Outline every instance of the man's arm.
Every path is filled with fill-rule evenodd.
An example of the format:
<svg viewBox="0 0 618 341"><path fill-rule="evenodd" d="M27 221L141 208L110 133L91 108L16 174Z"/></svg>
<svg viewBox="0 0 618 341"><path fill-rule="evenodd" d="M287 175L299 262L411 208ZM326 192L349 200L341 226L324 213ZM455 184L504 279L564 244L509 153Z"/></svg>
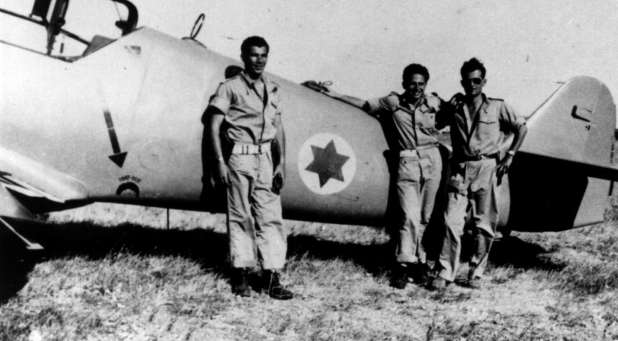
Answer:
<svg viewBox="0 0 618 341"><path fill-rule="evenodd" d="M459 93L455 94L449 101L446 101L440 97L435 91L432 95L437 98L438 104L436 112L436 129L441 130L450 125L458 103L462 100L463 94Z"/></svg>
<svg viewBox="0 0 618 341"><path fill-rule="evenodd" d="M523 119L515 114L512 108L504 104L503 110L501 113L501 119L510 126L513 134L513 140L504 157L500 162L497 168L496 172L499 180L504 174L506 174L512 163L513 156L514 156L521 146L527 133L527 128Z"/></svg>
<svg viewBox="0 0 618 341"><path fill-rule="evenodd" d="M367 105L367 101L356 97L342 94L329 89L325 94L331 97L357 107L361 109L366 111Z"/></svg>
<svg viewBox="0 0 618 341"><path fill-rule="evenodd" d="M208 137L206 140L209 144L210 150L214 158L216 165L214 168L213 177L214 183L218 185L228 185L228 173L227 166L224 159L222 149L220 137L220 131L224 118L224 114L220 110L213 106L208 106L206 110L207 122L204 129L204 134Z"/></svg>
<svg viewBox="0 0 618 341"><path fill-rule="evenodd" d="M275 142L276 150L278 154L278 162L274 165L273 180L273 190L278 194L284 184L285 180L285 153L286 149L285 140L285 134L280 113L276 115L274 124L276 129Z"/></svg>
<svg viewBox="0 0 618 341"><path fill-rule="evenodd" d="M503 175L507 173L512 163L513 156L514 156L521 146L527 133L527 128L525 124L518 127L518 129L513 132L513 140L503 159L500 162L498 166L496 171L499 179Z"/></svg>
<svg viewBox="0 0 618 341"><path fill-rule="evenodd" d="M322 91L322 93L328 96L346 103L359 108L365 111L365 112L369 112L369 106L367 101L353 96L342 94L331 89L327 87L323 87L325 90Z"/></svg>

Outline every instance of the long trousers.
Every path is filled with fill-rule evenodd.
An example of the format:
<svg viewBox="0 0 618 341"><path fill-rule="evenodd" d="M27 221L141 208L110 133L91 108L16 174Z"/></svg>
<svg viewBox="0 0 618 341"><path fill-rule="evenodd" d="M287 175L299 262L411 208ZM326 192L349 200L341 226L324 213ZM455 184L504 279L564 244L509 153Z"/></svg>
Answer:
<svg viewBox="0 0 618 341"><path fill-rule="evenodd" d="M280 196L272 192L273 165L270 151L259 154L231 154L228 163L229 177L230 183L227 190L227 226L228 230L230 258L232 267L239 268L252 268L260 264L265 270L278 270L284 267L287 248L287 235L283 228Z"/></svg>
<svg viewBox="0 0 618 341"><path fill-rule="evenodd" d="M397 190L397 207L395 226L397 230L395 234L396 242L396 261L400 263L426 263L426 253L421 242L426 227L432 214L436 197L440 183L442 168L442 161L438 146L415 151L404 151L400 154L396 184Z"/></svg>
<svg viewBox="0 0 618 341"><path fill-rule="evenodd" d="M470 221L468 225L472 230L474 240L471 260L469 277L481 277L486 267L489 253L495 234L498 218L498 210L496 194L496 159L483 159L476 161L469 161L453 164L450 177L447 182L448 200L444 215L444 220L446 232L439 259L440 269L439 276L448 281L454 281L460 264L461 246L461 240L466 224L466 218L470 212Z"/></svg>

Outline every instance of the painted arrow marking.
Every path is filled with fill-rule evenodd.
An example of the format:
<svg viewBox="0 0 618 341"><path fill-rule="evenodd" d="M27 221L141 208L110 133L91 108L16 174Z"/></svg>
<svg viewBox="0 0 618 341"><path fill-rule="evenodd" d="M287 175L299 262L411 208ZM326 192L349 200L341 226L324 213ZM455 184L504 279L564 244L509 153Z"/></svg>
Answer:
<svg viewBox="0 0 618 341"><path fill-rule="evenodd" d="M108 110L104 110L104 115L112 148L114 154L109 155L110 160L114 162L117 166L122 167L126 158L127 152L122 152L120 146L115 130L112 119L111 114Z"/></svg>

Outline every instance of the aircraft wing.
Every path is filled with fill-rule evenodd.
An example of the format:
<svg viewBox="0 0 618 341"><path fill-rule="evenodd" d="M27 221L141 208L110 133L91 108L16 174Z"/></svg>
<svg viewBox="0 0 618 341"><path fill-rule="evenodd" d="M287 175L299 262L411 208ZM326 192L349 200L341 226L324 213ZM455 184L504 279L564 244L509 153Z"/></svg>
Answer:
<svg viewBox="0 0 618 341"><path fill-rule="evenodd" d="M77 180L70 176L13 151L0 147L0 216L5 216L19 218L32 218L35 213L67 208L78 202L82 204L88 200L87 192L84 186Z"/></svg>

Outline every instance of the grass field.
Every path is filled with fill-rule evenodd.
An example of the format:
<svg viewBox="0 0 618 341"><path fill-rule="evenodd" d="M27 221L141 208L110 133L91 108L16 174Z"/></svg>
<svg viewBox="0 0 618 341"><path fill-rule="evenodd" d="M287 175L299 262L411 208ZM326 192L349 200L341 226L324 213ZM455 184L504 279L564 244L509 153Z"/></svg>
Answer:
<svg viewBox="0 0 618 341"><path fill-rule="evenodd" d="M411 284L403 291L388 286L389 237L382 231L366 227L326 225L287 221L290 230L288 264L283 281L298 295L295 299L283 302L272 300L260 293L244 300L231 294L225 271L226 241L221 217L201 213L170 211L170 230L166 226L166 211L161 209L101 204L51 215L46 223L17 227L47 247L38 257L16 250L3 238L3 303L0 307L0 340L618 340L618 223L611 221L595 226L558 233L528 234L514 232L514 238L496 243L491 256L491 263L482 291L454 285L441 294Z"/></svg>

